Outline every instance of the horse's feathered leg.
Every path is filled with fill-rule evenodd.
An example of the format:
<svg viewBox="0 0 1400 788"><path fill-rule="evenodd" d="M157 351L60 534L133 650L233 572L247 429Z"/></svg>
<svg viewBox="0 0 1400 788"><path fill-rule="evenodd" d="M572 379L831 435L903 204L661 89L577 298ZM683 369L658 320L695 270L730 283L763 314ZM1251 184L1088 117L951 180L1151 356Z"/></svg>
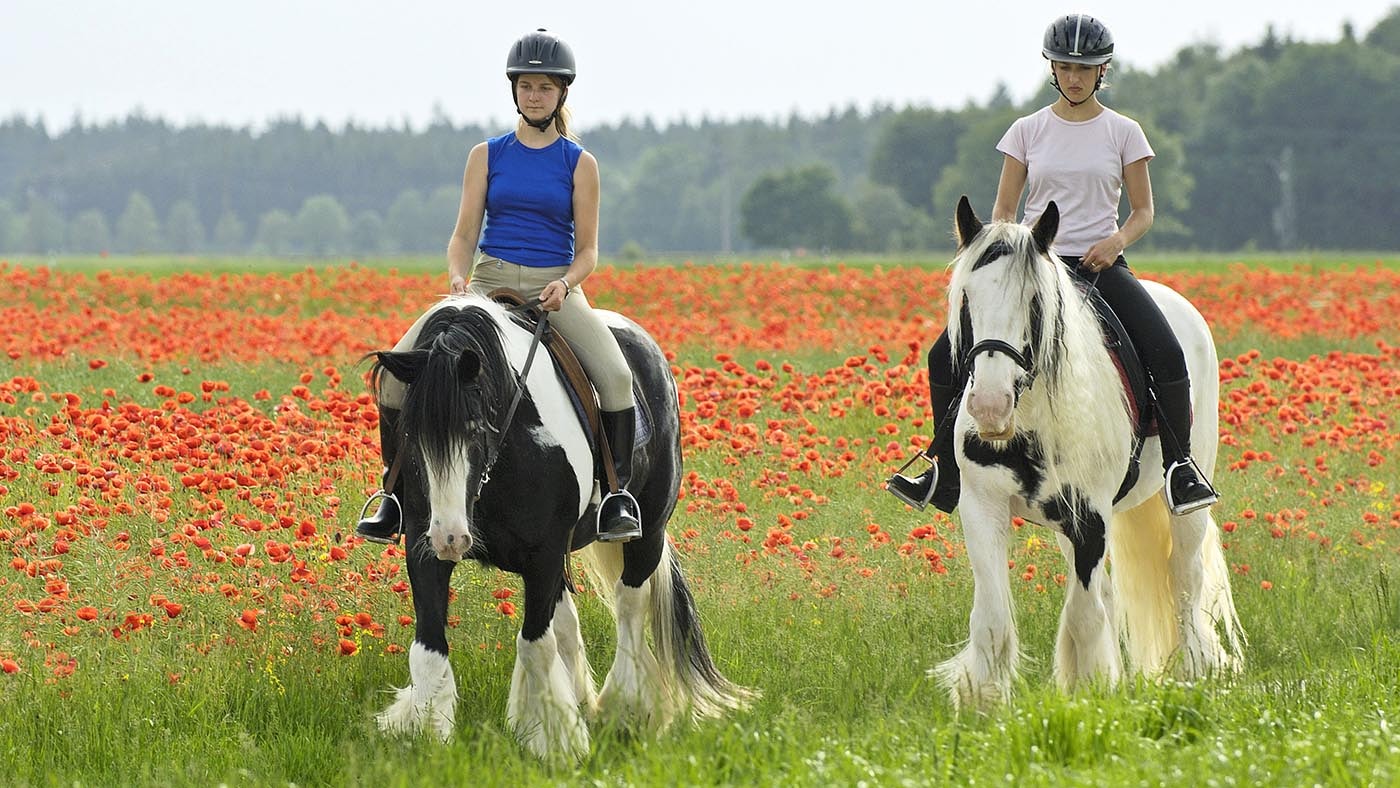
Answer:
<svg viewBox="0 0 1400 788"><path fill-rule="evenodd" d="M618 629L618 648L599 701L600 713L623 724L660 729L688 707L692 718L716 717L728 710L744 708L758 693L735 684L721 674L711 658L691 595L662 529L622 546L622 572L600 578L605 583L616 577L611 590ZM598 569L616 568L613 551L619 551L615 545L594 545L590 562ZM655 653L646 641L648 620Z"/></svg>
<svg viewBox="0 0 1400 788"><path fill-rule="evenodd" d="M415 733L428 726L444 741L451 736L455 725L456 690L454 676L447 656L446 623L450 576L455 564L437 559L410 538L407 564L416 616L414 641L410 649L410 684L396 691L396 700L376 718L381 730L403 733ZM411 537L422 538L422 528L410 532Z"/></svg>
<svg viewBox="0 0 1400 788"><path fill-rule="evenodd" d="M1169 562L1177 606L1177 619L1180 632L1177 669L1180 676L1189 680L1238 667L1238 660L1225 647L1217 628L1224 629L1234 648L1238 650L1236 634L1238 627L1228 581L1229 576L1219 544L1218 532L1209 511L1201 510L1188 514L1171 516L1172 552Z"/></svg>
<svg viewBox="0 0 1400 788"><path fill-rule="evenodd" d="M702 630L698 612L675 553L663 536L663 555L650 581L651 588L650 599L653 640L656 644L658 662L670 675L668 683L675 687L683 704L688 705L692 719L718 718L728 711L746 708L759 692L735 684L723 675L713 661Z"/></svg>
<svg viewBox="0 0 1400 788"><path fill-rule="evenodd" d="M960 653L929 671L948 692L954 707L983 710L1009 699L1019 660L1019 642L1011 607L1010 587L1007 566L1008 536L1010 517L1009 503L1005 498L990 500L979 488L986 485L968 484L964 489L961 504L961 518L968 555L974 575L974 598L969 620L969 641Z"/></svg>
<svg viewBox="0 0 1400 788"><path fill-rule="evenodd" d="M573 678L561 657L559 645L552 623L563 583L563 557L561 553L559 563L547 562L550 568L522 573L525 589L525 614L521 632L517 639L517 652L507 707L507 722L519 740L531 751L541 758L560 756L581 760L589 751L589 733L580 711Z"/></svg>
<svg viewBox="0 0 1400 788"><path fill-rule="evenodd" d="M1092 681L1102 681L1114 686L1122 677L1122 666L1112 586L1104 568L1104 548L1102 540L1090 546L1057 533L1061 549L1072 564L1093 564L1083 576L1077 571L1066 584L1066 594L1059 625L1056 644L1055 671L1057 682L1062 689L1070 690Z"/></svg>
<svg viewBox="0 0 1400 788"><path fill-rule="evenodd" d="M599 707L592 668L587 657L576 607L568 588L561 588L560 599L556 605L552 625L561 659L572 680L575 696L588 716L595 715Z"/></svg>
<svg viewBox="0 0 1400 788"><path fill-rule="evenodd" d="M630 587L619 578L613 590L617 623L617 645L613 663L607 675L599 700L599 713L606 721L626 727L637 726L652 732L662 729L672 721L678 704L668 681L646 639L646 626L650 611L651 580L644 581L639 588Z"/></svg>

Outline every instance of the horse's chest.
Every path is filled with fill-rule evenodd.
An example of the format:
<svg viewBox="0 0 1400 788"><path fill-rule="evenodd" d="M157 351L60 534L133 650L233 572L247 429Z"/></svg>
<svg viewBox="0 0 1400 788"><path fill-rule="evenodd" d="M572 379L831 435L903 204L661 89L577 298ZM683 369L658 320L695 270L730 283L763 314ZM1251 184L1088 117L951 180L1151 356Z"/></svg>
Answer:
<svg viewBox="0 0 1400 788"><path fill-rule="evenodd" d="M1010 441L990 443L981 440L970 434L964 437L963 452L967 460L976 465L995 470L1011 484L1011 492L1029 501L1035 499L1044 482L1046 465L1043 446L1034 433L1017 433Z"/></svg>

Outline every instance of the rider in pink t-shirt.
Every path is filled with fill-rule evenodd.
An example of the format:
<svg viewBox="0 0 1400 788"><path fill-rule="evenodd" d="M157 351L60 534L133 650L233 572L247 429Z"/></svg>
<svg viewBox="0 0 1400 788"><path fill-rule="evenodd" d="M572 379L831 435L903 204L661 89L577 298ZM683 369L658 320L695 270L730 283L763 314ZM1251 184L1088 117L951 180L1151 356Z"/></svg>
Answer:
<svg viewBox="0 0 1400 788"><path fill-rule="evenodd" d="M1058 17L1046 30L1042 53L1051 63L1052 82L1061 96L1054 104L1015 121L996 147L1005 155L992 220L1015 221L1023 192L1027 195L1023 222L1033 224L1053 199L1060 211L1060 226L1052 247L1061 260L1079 274L1090 278L1126 328L1148 372L1160 422L1167 501L1174 514L1186 513L1213 504L1219 496L1190 458L1190 387L1183 351L1159 308L1130 270L1121 252L1149 231L1154 211L1148 164L1154 154L1139 123L1100 104L1097 96L1113 55L1113 38L1101 21L1082 13ZM962 386L954 377L951 351L945 331L928 354L932 409L936 433L927 452L931 466L917 478L896 474L886 484L893 495L920 509L929 502L947 512L957 505L959 481L951 430L942 424L961 394ZM1118 221L1118 202L1125 186L1131 211L1120 228Z"/></svg>
<svg viewBox="0 0 1400 788"><path fill-rule="evenodd" d="M1155 155L1139 123L1106 107L1092 117L1082 120L1065 119L1051 105L1015 121L997 145L997 149L1028 171L1024 223L1035 224L1051 199L1056 202L1061 218L1053 249L1061 256L1083 257L1095 243L1118 233L1118 207L1125 170L1142 162L1142 168Z"/></svg>

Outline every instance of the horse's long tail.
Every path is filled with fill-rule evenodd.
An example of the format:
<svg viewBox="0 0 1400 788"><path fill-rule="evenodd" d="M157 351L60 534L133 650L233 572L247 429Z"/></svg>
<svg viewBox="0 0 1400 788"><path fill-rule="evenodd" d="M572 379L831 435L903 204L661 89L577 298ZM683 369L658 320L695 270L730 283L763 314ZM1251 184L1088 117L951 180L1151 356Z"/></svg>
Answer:
<svg viewBox="0 0 1400 788"><path fill-rule="evenodd" d="M1138 672L1152 677L1163 672L1174 658L1180 658L1182 624L1179 618L1178 595L1186 593L1170 569L1173 546L1170 516L1161 495L1153 495L1135 508L1116 514L1110 529L1110 551L1117 615L1132 667ZM1229 670L1238 666L1242 658L1244 637L1232 597L1227 566L1214 519L1208 515L1199 553L1201 584L1199 600L1190 614L1204 631L1196 648L1204 647L1213 653L1204 654L1208 665Z"/></svg>
<svg viewBox="0 0 1400 788"><path fill-rule="evenodd" d="M649 613L653 645L665 684L677 700L688 706L694 719L722 716L726 711L744 708L760 694L756 691L737 685L722 674L714 663L703 633L693 597L687 585L672 547L666 543L657 567L649 580ZM596 543L581 552L590 572L597 580L599 596L615 612L614 587L622 573L622 546Z"/></svg>
<svg viewBox="0 0 1400 788"><path fill-rule="evenodd" d="M658 653L658 660L671 675L673 685L688 699L693 718L718 717L731 710L745 708L757 695L756 691L737 685L721 674L711 657L692 596L672 547L667 543L656 572L652 575L651 610L653 639Z"/></svg>

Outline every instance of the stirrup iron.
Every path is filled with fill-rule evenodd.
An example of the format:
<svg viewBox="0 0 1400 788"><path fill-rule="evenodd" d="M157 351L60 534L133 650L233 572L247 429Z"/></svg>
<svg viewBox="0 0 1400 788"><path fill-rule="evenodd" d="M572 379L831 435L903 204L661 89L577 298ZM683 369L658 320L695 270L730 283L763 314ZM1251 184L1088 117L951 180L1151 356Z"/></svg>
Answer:
<svg viewBox="0 0 1400 788"><path fill-rule="evenodd" d="M1188 456L1186 459L1174 461L1168 468L1165 475L1163 492L1170 510L1173 515L1185 515L1210 506L1219 501L1219 494L1203 473L1193 458ZM1204 485L1209 492L1209 496L1198 501L1186 502L1178 502L1174 500L1171 488L1172 477L1178 468L1185 466L1191 469L1195 472L1198 483Z"/></svg>
<svg viewBox="0 0 1400 788"><path fill-rule="evenodd" d="M934 495L938 485L939 468L936 458L932 457L921 451L917 453L902 465L886 482L886 488L895 498L919 511L925 510ZM910 479L904 475L904 471L921 457L927 460L934 474L927 491L921 500L912 498L902 493L893 483L896 478Z"/></svg>
<svg viewBox="0 0 1400 788"><path fill-rule="evenodd" d="M595 530L598 542L623 543L642 537L642 531L640 518L641 508L634 496L625 488L606 494L598 506L595 516ZM626 511L634 515L638 525L634 531L618 533L603 530L603 514L608 502L616 497L625 499L624 505Z"/></svg>
<svg viewBox="0 0 1400 788"><path fill-rule="evenodd" d="M381 488L369 496L363 505L357 521L363 522L372 504L385 500L393 501L395 505L399 510L399 521L394 530L392 540L386 541L378 537L372 537L358 533L358 522L356 535L369 541L381 544L398 544L399 537L403 534L403 520L402 507L396 495Z"/></svg>

